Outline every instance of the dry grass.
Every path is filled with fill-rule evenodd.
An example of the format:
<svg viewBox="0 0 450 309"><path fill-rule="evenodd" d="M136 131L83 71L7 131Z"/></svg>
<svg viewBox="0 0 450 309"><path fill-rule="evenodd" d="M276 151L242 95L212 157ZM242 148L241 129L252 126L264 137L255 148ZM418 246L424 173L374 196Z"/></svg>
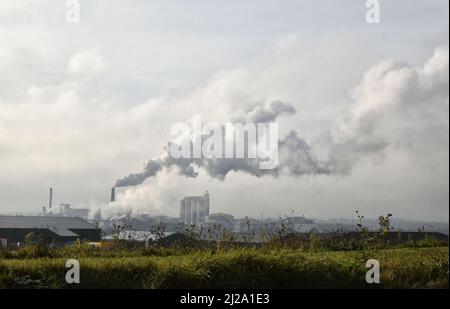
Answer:
<svg viewBox="0 0 450 309"><path fill-rule="evenodd" d="M400 248L365 251L317 251L282 248L250 248L230 249L219 252L208 250L155 249L149 252L139 249L132 250L94 251L84 248L68 248L52 253L52 257L29 258L19 255L5 255L0 260L0 288L7 288L375 288L448 288L449 258L448 247L432 247L428 248ZM81 268L81 284L68 286L65 281L65 262L67 258L76 258L80 260ZM380 260L381 284L376 286L366 284L365 279L365 261L372 258Z"/></svg>

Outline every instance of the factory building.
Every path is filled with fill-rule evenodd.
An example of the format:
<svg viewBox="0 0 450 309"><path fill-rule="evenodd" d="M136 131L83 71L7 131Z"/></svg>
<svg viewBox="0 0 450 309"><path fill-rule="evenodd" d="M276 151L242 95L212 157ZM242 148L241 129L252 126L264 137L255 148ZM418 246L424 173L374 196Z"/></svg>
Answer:
<svg viewBox="0 0 450 309"><path fill-rule="evenodd" d="M292 232L306 233L308 232L317 231L319 230L319 226L314 221L303 216L295 216L293 217L289 217L282 219L280 223L282 224Z"/></svg>
<svg viewBox="0 0 450 309"><path fill-rule="evenodd" d="M73 217L79 217L83 219L87 219L89 214L89 209L81 208L71 208L70 204L65 203L61 203L58 208L54 208L51 210L47 209L44 207L41 213L42 216L54 216Z"/></svg>
<svg viewBox="0 0 450 309"><path fill-rule="evenodd" d="M75 217L79 217L86 220L88 217L89 213L89 209L83 208L71 208L71 205L67 203L61 203L58 208L53 207L53 188L49 188L49 201L48 208L43 206L41 214L43 216L52 216Z"/></svg>
<svg viewBox="0 0 450 309"><path fill-rule="evenodd" d="M180 222L181 222L187 225L201 225L205 220L205 219L209 214L210 201L210 197L208 191L202 196L192 196L184 197L180 202Z"/></svg>
<svg viewBox="0 0 450 309"><path fill-rule="evenodd" d="M60 211L60 215L66 217L79 217L85 219L87 219L89 214L89 209L79 208L72 208L71 209L70 204L61 204L59 205Z"/></svg>
<svg viewBox="0 0 450 309"><path fill-rule="evenodd" d="M205 219L205 225L211 227L219 227L225 229L229 231L234 231L235 221L234 217L232 215L223 213L216 213L208 215Z"/></svg>
<svg viewBox="0 0 450 309"><path fill-rule="evenodd" d="M3 245L14 246L24 243L27 237L30 233L43 237L53 244L60 245L76 241L78 239L81 241L101 241L101 230L94 225L80 218L75 217L35 216L0 216L0 237Z"/></svg>

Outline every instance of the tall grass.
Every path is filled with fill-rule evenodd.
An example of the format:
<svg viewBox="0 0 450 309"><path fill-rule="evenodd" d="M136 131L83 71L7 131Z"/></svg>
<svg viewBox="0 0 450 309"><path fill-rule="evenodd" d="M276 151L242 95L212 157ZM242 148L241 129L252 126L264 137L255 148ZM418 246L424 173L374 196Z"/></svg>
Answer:
<svg viewBox="0 0 450 309"><path fill-rule="evenodd" d="M209 240L201 240L197 231L187 231L191 239L186 243L164 247L163 238L165 225L158 226L149 232L156 235L156 240L147 248L132 239L123 240L117 239L99 248L81 242L60 248L54 248L47 242L41 241L13 250L0 250L0 288L211 288L436 288L449 288L449 262L448 242L425 238L421 240L393 244L385 239L391 229L390 222L391 214L379 217L380 231L371 234L364 224L364 217L358 213L357 234L350 237L343 231L337 231L324 239L313 233L299 237L289 237L289 229L284 225L274 232L264 235L265 243L243 242L237 243L230 234L218 229L208 230ZM69 285L65 283L66 259L79 259L81 267L81 284ZM368 259L376 259L380 262L381 285L368 285L365 280L366 269L365 264Z"/></svg>
<svg viewBox="0 0 450 309"><path fill-rule="evenodd" d="M370 288L374 287L389 288L448 288L448 247L438 248L402 248L386 250L374 250L369 253L358 251L305 251L293 249L247 248L238 248L223 250L218 253L213 250L192 250L191 252L167 251L167 255L142 255L138 252L125 252L93 257L84 253L70 257L80 259L81 271L81 284L68 286L65 282L65 257L23 259L9 258L0 260L0 287L5 288ZM369 258L379 259L381 269L381 284L377 286L369 285L365 282L365 261Z"/></svg>

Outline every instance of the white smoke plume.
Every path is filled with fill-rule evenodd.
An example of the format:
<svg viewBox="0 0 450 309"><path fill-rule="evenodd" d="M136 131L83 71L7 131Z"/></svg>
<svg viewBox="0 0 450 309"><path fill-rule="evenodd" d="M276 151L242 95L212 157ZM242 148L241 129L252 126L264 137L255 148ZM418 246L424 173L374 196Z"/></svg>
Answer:
<svg viewBox="0 0 450 309"><path fill-rule="evenodd" d="M330 161L339 173L349 173L357 161L363 157L380 154L389 146L404 146L420 142L424 139L430 138L434 139L442 133L448 132L448 109L449 87L448 81L449 59L448 47L441 47L436 49L432 57L421 67L416 67L392 61L382 61L367 70L360 84L354 88L351 94L353 101L347 113L332 131L332 140L330 148ZM440 142L448 145L448 137Z"/></svg>
<svg viewBox="0 0 450 309"><path fill-rule="evenodd" d="M133 186L141 184L148 178L153 177L164 168L176 167L180 174L187 177L197 177L198 173L196 170L200 168L205 170L209 176L223 180L230 171L242 171L254 176L259 177L265 175L277 176L283 171L293 175L314 174L326 174L329 172L323 163L318 161L314 156L311 148L295 131L291 131L285 138L278 141L278 145L280 156L279 164L275 169L267 170L259 168L260 159L246 158L247 159L235 158L224 158L208 159L204 158L198 159L194 158L190 159L184 158L175 159L169 154L170 143L165 147L166 151L161 158L149 160L145 165L143 171L139 173L132 173L116 182L115 187ZM294 114L296 110L292 104L279 101L273 101L267 107L263 104L254 104L249 107L244 114L232 117L234 122L247 123L266 123L275 121L278 117L284 114ZM245 148L248 149L249 145L245 144Z"/></svg>
<svg viewBox="0 0 450 309"><path fill-rule="evenodd" d="M196 168L203 168L213 178L224 179L230 171L243 171L257 177L269 174L277 177L282 170L294 176L342 173L350 172L354 164L362 157L382 152L388 145L401 139L402 129L398 124L407 126L413 114L422 111L429 104L440 104L435 102L435 98L448 98L448 48L437 48L432 57L420 68L390 61L383 61L372 67L365 73L361 82L352 92L353 103L347 114L332 132L332 138L330 142L329 159L321 162L316 159L310 146L295 131L291 131L285 138L279 140L280 161L278 168L271 170L258 169L259 159L173 159L167 151L161 158L148 161L142 172L129 175L117 181L116 187L137 185L154 176L164 168L177 167L181 175L192 178L197 176ZM232 121L239 122L265 123L274 121L282 114L292 115L297 111L293 105L279 101L274 101L267 106L262 103L250 105L243 114L233 116ZM448 109L448 105L438 107Z"/></svg>
<svg viewBox="0 0 450 309"><path fill-rule="evenodd" d="M317 159L308 143L300 137L296 131L292 131L279 141L279 150L280 158L278 167L272 170L259 170L259 159L173 159L168 152L170 142L161 158L150 160L146 163L142 172L130 174L116 182L115 187L133 186L143 183L147 178L154 177L164 168L176 167L181 176L196 177L198 168L204 169L210 177L223 180L230 171L242 171L257 177L265 175L279 176L282 172L293 176L332 174L346 174L350 172L355 163L363 157L379 154L391 144L403 141L405 130L417 114L423 113L425 108L431 108L426 104L435 104L434 109L448 109L448 104L441 105L442 99L448 103L448 48L437 48L432 57L420 68L390 61L383 61L367 70L361 82L351 93L353 102L347 113L331 131L328 159L321 161ZM244 113L230 117L234 122L253 123L265 123L274 121L283 114L290 115L296 112L295 106L281 101L274 101L267 106L262 103L256 103L249 106ZM448 122L442 121L443 129L448 126Z"/></svg>
<svg viewBox="0 0 450 309"><path fill-rule="evenodd" d="M344 113L337 116L335 121L330 121L329 127L324 127L324 134L328 132L325 155L318 160L310 144L316 145L314 139L306 142L297 131L292 130L279 140L279 166L273 170L259 170L258 159L173 159L166 150L161 157L148 161L141 172L129 175L117 181L116 186L127 187L119 193L117 201L101 208L104 215L123 211L133 214L150 211L152 214L169 213L176 216L176 206L180 197L197 188L219 187L225 190L228 186L223 187L217 183L229 178L236 179L237 173L241 172L264 182L263 176L274 177L290 175L295 177L313 175L349 175L360 160L367 159L379 159L392 148L406 148L420 145L420 149L426 148L427 143L439 144L448 151L448 47L442 47L435 50L433 55L423 66L417 67L391 61L382 61L368 69L360 82L351 92L351 101ZM258 103L251 104L240 113L229 116L229 120L246 122L283 121L282 115L293 115L297 110L292 104L276 101L270 104ZM137 186L145 181L147 185Z"/></svg>

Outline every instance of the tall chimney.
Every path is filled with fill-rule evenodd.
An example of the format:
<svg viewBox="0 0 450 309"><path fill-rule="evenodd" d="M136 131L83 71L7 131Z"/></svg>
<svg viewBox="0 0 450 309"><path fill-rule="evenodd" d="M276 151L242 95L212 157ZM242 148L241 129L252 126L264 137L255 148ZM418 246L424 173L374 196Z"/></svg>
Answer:
<svg viewBox="0 0 450 309"><path fill-rule="evenodd" d="M53 193L53 188L50 188L49 191L49 209L53 208L52 207Z"/></svg>
<svg viewBox="0 0 450 309"><path fill-rule="evenodd" d="M111 190L111 202L114 202L115 200L115 188L114 186Z"/></svg>

